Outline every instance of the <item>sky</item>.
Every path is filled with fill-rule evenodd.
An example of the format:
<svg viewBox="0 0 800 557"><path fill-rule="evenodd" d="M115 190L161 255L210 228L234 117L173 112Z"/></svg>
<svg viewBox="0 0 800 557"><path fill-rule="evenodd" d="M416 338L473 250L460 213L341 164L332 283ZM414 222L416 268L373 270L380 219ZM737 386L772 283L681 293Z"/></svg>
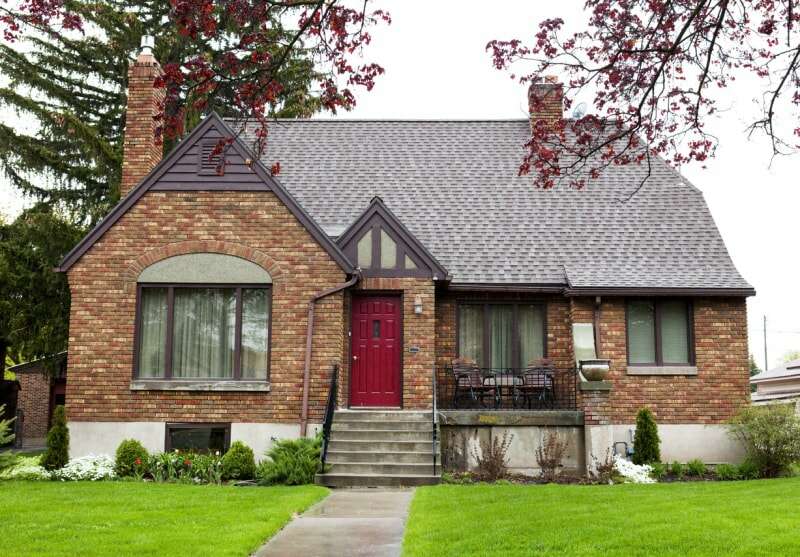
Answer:
<svg viewBox="0 0 800 557"><path fill-rule="evenodd" d="M581 0L539 1L496 0L490 4L452 0L423 0L377 1L374 5L391 11L392 25L376 29L366 57L381 64L387 70L371 93L358 95L358 107L345 118L524 118L527 112L526 88L493 67L484 46L490 39L515 38L530 39L542 19L559 16L571 24L580 24L584 19ZM718 97L725 110L707 128L721 139L716 157L705 166L686 166L682 171L703 193L736 266L758 293L748 300L749 346L759 366L764 367L763 317L767 317L767 342L769 367L776 366L787 351L800 349L800 250L797 246L800 228L800 155L771 160L769 147L764 141L748 140L745 130L758 88L739 80ZM0 213L15 215L26 203L0 177ZM9 122L15 116L0 112L0 117Z"/></svg>

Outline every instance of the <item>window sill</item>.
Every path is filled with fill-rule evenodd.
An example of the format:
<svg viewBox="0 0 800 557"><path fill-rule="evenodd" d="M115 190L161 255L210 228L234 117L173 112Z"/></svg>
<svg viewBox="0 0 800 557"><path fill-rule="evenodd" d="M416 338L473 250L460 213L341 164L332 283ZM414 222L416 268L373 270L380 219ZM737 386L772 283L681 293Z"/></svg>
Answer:
<svg viewBox="0 0 800 557"><path fill-rule="evenodd" d="M697 375L698 371L696 366L627 366L627 375L662 375L666 376L677 375L686 376Z"/></svg>
<svg viewBox="0 0 800 557"><path fill-rule="evenodd" d="M237 381L227 380L176 380L154 379L135 379L131 381L130 388L133 391L210 391L221 392L228 391L251 392L270 392L270 383L262 380L241 380Z"/></svg>

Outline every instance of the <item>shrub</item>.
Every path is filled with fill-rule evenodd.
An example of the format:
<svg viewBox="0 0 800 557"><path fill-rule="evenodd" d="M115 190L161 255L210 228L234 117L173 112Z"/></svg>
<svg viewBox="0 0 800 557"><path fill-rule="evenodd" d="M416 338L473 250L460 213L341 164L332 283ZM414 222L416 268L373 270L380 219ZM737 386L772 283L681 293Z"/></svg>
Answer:
<svg viewBox="0 0 800 557"><path fill-rule="evenodd" d="M557 477L559 470L563 465L563 458L569 442L560 440L557 434L553 433L548 433L543 444L536 449L536 462L540 469L542 479L547 482L553 482Z"/></svg>
<svg viewBox="0 0 800 557"><path fill-rule="evenodd" d="M744 444L748 457L757 467L763 477L774 477L786 470L791 463L800 459L800 417L796 416L791 406L783 405L764 405L743 408L729 423L730 433Z"/></svg>
<svg viewBox="0 0 800 557"><path fill-rule="evenodd" d="M241 441L235 441L222 458L222 478L228 480L249 480L255 478L255 463L254 454L251 448Z"/></svg>
<svg viewBox="0 0 800 557"><path fill-rule="evenodd" d="M693 476L700 477L704 475L706 471L706 467L704 463L699 459L693 459L686 464L686 472L689 476Z"/></svg>
<svg viewBox="0 0 800 557"><path fill-rule="evenodd" d="M660 461L660 450L659 448L660 440L657 427L654 416L648 408L641 408L637 414L634 441L634 451L632 457L633 463L641 465Z"/></svg>
<svg viewBox="0 0 800 557"><path fill-rule="evenodd" d="M15 437L11 430L11 425L15 418L11 418L10 420L0 419L0 446L10 443ZM0 454L0 471L10 467L17 462L16 456L9 451L2 451ZM0 416L4 415L5 405L0 405Z"/></svg>
<svg viewBox="0 0 800 557"><path fill-rule="evenodd" d="M133 476L141 478L147 469L149 460L149 454L139 441L131 439L126 439L121 442L116 451L115 466L115 472L117 476L122 477Z"/></svg>
<svg viewBox="0 0 800 557"><path fill-rule="evenodd" d="M667 473L667 465L660 462L655 462L650 465L651 467L651 471L650 473L651 477L658 481L661 481Z"/></svg>
<svg viewBox="0 0 800 557"><path fill-rule="evenodd" d="M47 471L53 471L61 468L65 466L69 460L68 452L69 450L69 432L67 427L64 406L59 405L55 409L53 415L53 424L47 435L46 442L47 448L41 460L41 464Z"/></svg>
<svg viewBox="0 0 800 557"><path fill-rule="evenodd" d="M0 480L50 480L50 475L45 469L40 466L40 456L18 456L16 462L11 466L0 472Z"/></svg>
<svg viewBox="0 0 800 557"><path fill-rule="evenodd" d="M219 484L222 482L222 458L218 454L201 454L189 455L190 466L190 474L193 479L204 483ZM184 457L184 464L186 460Z"/></svg>
<svg viewBox="0 0 800 557"><path fill-rule="evenodd" d="M684 465L677 461L674 461L670 467L670 471L677 479L682 479L685 473L685 469Z"/></svg>
<svg viewBox="0 0 800 557"><path fill-rule="evenodd" d="M315 474L319 468L322 437L318 436L313 438L286 439L277 441L266 453L267 459L260 462L256 472L256 476L260 483L267 485L279 484L292 485L303 485L313 483Z"/></svg>
<svg viewBox="0 0 800 557"><path fill-rule="evenodd" d="M735 465L722 463L724 464L718 464L715 470L716 475L719 480L727 481L736 480L740 478L740 473L738 469Z"/></svg>
<svg viewBox="0 0 800 557"><path fill-rule="evenodd" d="M613 483L616 474L614 457L610 449L607 449L605 455L604 460L599 460L593 454L592 456L594 467L593 479L599 483Z"/></svg>
<svg viewBox="0 0 800 557"><path fill-rule="evenodd" d="M759 467L756 463L749 459L745 459L738 467L738 473L740 478L744 480L749 480L758 479L760 475Z"/></svg>
<svg viewBox="0 0 800 557"><path fill-rule="evenodd" d="M474 447L472 451L477 466L477 470L483 480L494 481L505 477L508 472L507 468L508 462L507 454L513 435L506 431L502 437L493 436L490 441L480 444L480 454ZM537 449L537 461L538 459L539 449Z"/></svg>
<svg viewBox="0 0 800 557"><path fill-rule="evenodd" d="M89 455L73 459L61 468L50 473L53 479L65 481L95 481L115 478L114 468L115 462L109 455Z"/></svg>

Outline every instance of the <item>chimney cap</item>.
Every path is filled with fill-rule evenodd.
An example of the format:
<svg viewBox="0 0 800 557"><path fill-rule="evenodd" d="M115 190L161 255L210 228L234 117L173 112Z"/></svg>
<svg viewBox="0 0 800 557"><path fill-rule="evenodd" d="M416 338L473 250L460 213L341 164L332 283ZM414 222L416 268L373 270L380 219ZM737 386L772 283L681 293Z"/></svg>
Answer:
<svg viewBox="0 0 800 557"><path fill-rule="evenodd" d="M154 47L155 42L155 38L151 35L142 35L140 44L141 48L140 54L148 55L152 54L152 50Z"/></svg>

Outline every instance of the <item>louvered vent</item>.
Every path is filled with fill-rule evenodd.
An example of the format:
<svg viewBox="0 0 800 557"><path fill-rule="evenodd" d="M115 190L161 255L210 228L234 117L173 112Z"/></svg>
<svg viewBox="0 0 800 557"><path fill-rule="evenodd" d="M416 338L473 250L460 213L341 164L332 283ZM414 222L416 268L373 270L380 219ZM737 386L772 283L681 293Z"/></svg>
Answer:
<svg viewBox="0 0 800 557"><path fill-rule="evenodd" d="M198 174L203 175L220 175L224 174L224 162L222 153L213 154L219 142L214 141L208 141L200 143L198 167Z"/></svg>

